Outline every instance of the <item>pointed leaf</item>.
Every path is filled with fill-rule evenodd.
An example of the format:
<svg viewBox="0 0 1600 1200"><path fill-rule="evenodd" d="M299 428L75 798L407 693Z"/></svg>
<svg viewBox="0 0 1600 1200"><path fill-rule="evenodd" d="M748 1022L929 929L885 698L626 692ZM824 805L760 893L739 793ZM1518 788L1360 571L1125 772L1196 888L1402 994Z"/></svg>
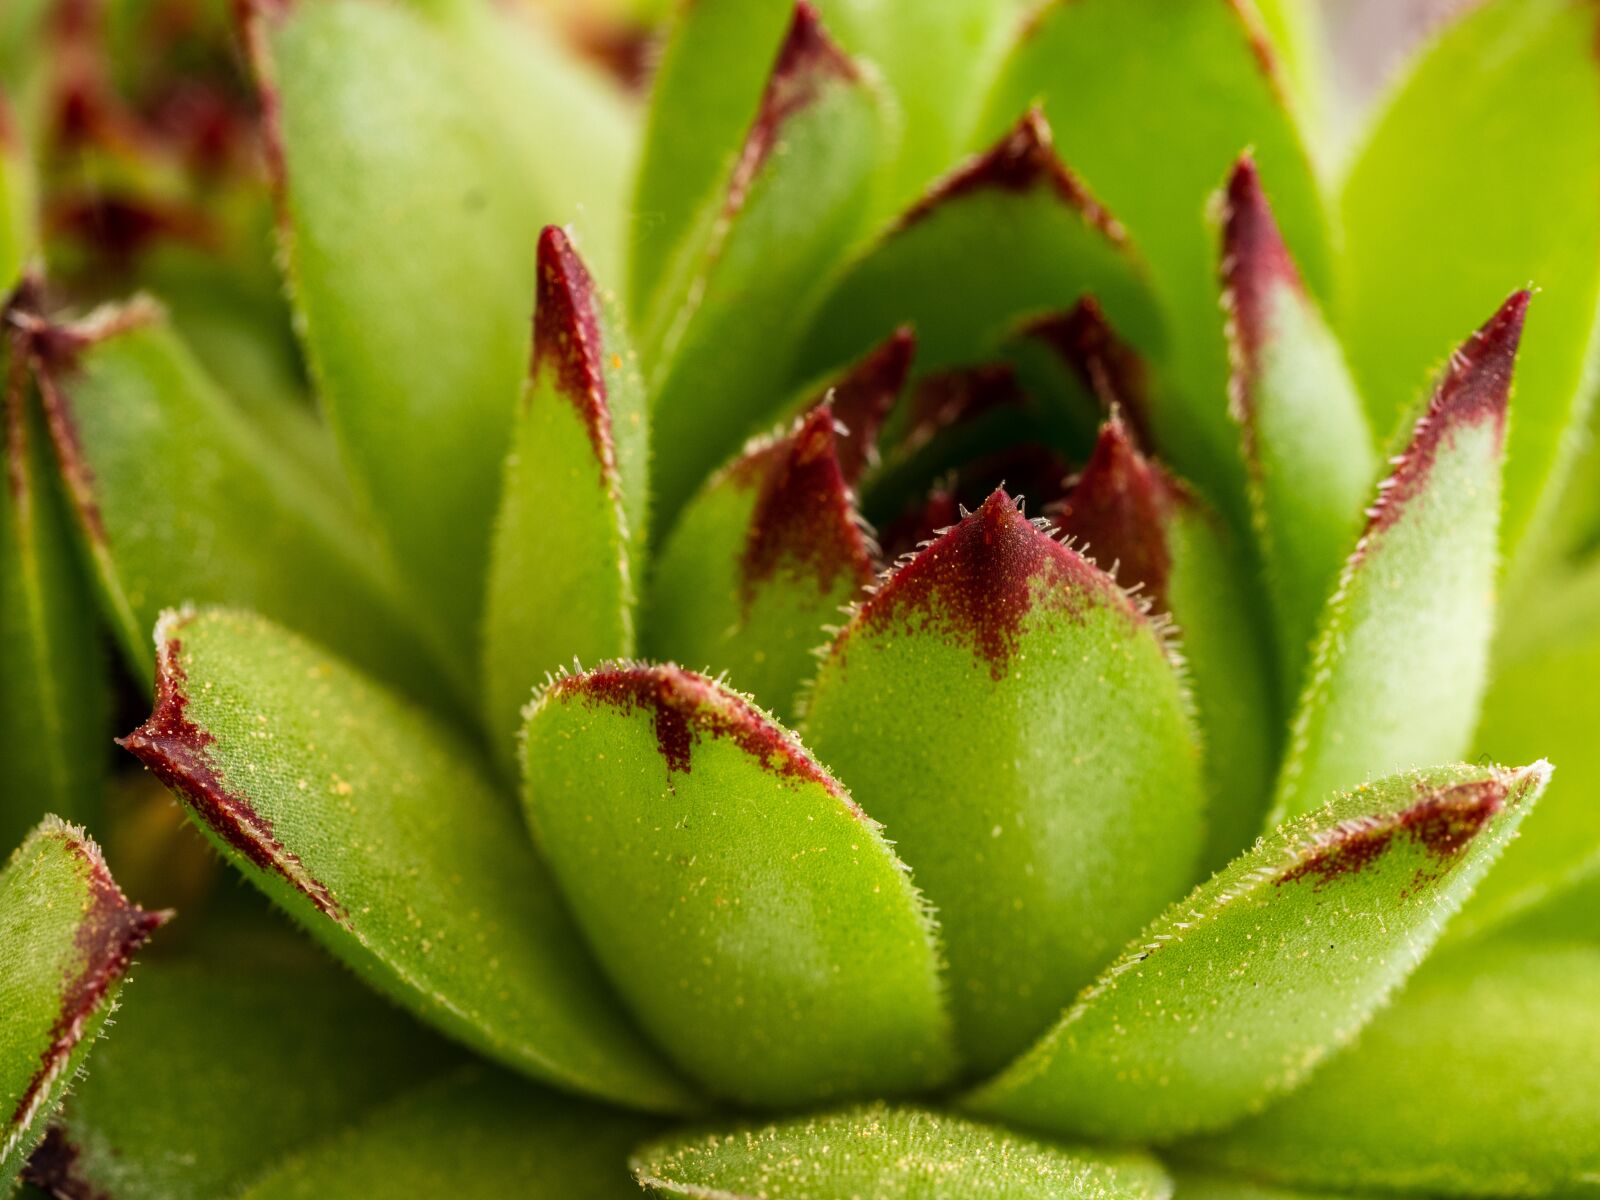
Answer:
<svg viewBox="0 0 1600 1200"><path fill-rule="evenodd" d="M1041 103L1063 155L1118 217L1147 259L1169 320L1171 352L1163 388L1176 396L1155 414L1158 449L1232 515L1243 497L1236 433L1225 412L1226 354L1216 304L1214 240L1204 218L1207 199L1242 150L1253 147L1290 245L1315 291L1326 294L1329 277L1327 218L1306 152L1289 108L1280 66L1256 21L1253 6L1228 0L1049 0L1021 30L989 102L979 134L991 138L1031 104Z"/></svg>
<svg viewBox="0 0 1600 1200"><path fill-rule="evenodd" d="M1225 1126L1299 1084L1320 1060L1351 1040L1434 945L1443 926L1504 846L1548 777L1547 765L1519 770L1458 767L1397 776L1363 787L1284 825L1160 917L1089 987L1046 1038L967 1101L977 1111L1060 1132L1117 1139L1163 1140Z"/></svg>
<svg viewBox="0 0 1600 1200"><path fill-rule="evenodd" d="M1443 958L1419 973L1391 1009L1375 1018L1355 1046L1323 1067L1304 1088L1261 1116L1215 1139L1185 1148L1185 1153L1263 1177L1318 1187L1415 1191L1460 1196L1538 1195L1600 1176L1600 979L1600 947L1576 945L1500 943Z"/></svg>
<svg viewBox="0 0 1600 1200"><path fill-rule="evenodd" d="M1054 1145L943 1113L875 1105L821 1116L795 1119L725 1135L675 1137L640 1149L632 1164L640 1183L654 1195L669 1197L716 1197L728 1200L907 1200L951 1196L1004 1200L1168 1200L1172 1184L1156 1161L1138 1153L1076 1149Z"/></svg>
<svg viewBox="0 0 1600 1200"><path fill-rule="evenodd" d="M862 219L881 131L880 98L858 64L837 48L808 5L799 5L728 185L704 221L704 229L684 247L640 337L652 385L656 492L661 520L671 520L710 470L780 411L790 379L794 330L802 328L832 267L846 251Z"/></svg>
<svg viewBox="0 0 1600 1200"><path fill-rule="evenodd" d="M1459 757L1468 747L1484 687L1493 614L1506 409L1528 293L1519 291L1453 356L1405 451L1384 483L1321 619L1278 784L1271 824L1309 810L1330 794L1399 769Z"/></svg>
<svg viewBox="0 0 1600 1200"><path fill-rule="evenodd" d="M754 442L741 457L709 481L684 512L656 567L649 646L655 655L728 672L733 683L787 719L801 685L816 672L815 650L827 639L824 630L876 575L844 475L831 405L817 407L788 434Z"/></svg>
<svg viewBox="0 0 1600 1200"><path fill-rule="evenodd" d="M129 903L115 884L96 846L82 831L50 816L20 844L0 873L0 1135L0 1192L7 1193L102 1029L134 955L169 914L149 913Z"/></svg>
<svg viewBox="0 0 1600 1200"><path fill-rule="evenodd" d="M527 303L534 291L535 240L543 223L576 219L594 237L596 257L621 230L607 227L604 205L623 187L622 119L588 78L577 74L510 15L472 4L434 23L402 6L357 0L261 5L250 30L282 200L282 226L291 290L322 403L359 489L386 530L403 567L459 650L470 648L479 617L490 529L525 360ZM530 130L545 148L530 154Z"/></svg>
<svg viewBox="0 0 1600 1200"><path fill-rule="evenodd" d="M534 833L591 945L644 1026L684 1070L719 1095L746 1104L793 1104L864 1093L913 1091L941 1081L953 1065L933 921L881 831L787 731L735 693L676 667L617 666L556 681L531 711L524 740L525 808Z"/></svg>
<svg viewBox="0 0 1600 1200"><path fill-rule="evenodd" d="M645 567L648 431L642 378L612 301L601 294L562 230L550 226L541 238L531 373L514 430L505 491L493 542L484 633L484 673L492 733L509 756L523 708L549 673L577 658L588 661L634 653L636 593Z"/></svg>
<svg viewBox="0 0 1600 1200"><path fill-rule="evenodd" d="M1547 516L1578 440L1567 433L1591 404L1584 374L1600 289L1600 225L1593 218L1600 187L1600 63L1595 50L1600 18L1591 6L1566 0L1490 0L1466 16L1430 47L1385 111L1351 170L1341 199L1345 241L1341 327L1375 428L1382 437L1399 424L1442 347L1509 288L1531 280L1541 291L1536 321L1532 323L1507 462L1505 545L1513 551L1529 531L1541 502ZM1431 263L1427 270L1396 271L1397 263Z"/></svg>
<svg viewBox="0 0 1600 1200"><path fill-rule="evenodd" d="M1192 879L1199 850L1203 801L1197 750L1180 681L1158 632L1110 577L1030 523L1001 490L974 513L896 572L859 610L828 651L810 699L804 735L820 759L849 780L869 812L883 823L941 916L950 965L951 997L963 1051L982 1069L993 1069L1044 1030L1072 995L1160 905L1180 894Z"/></svg>
<svg viewBox="0 0 1600 1200"><path fill-rule="evenodd" d="M492 1058L551 1083L652 1110L684 1107L685 1093L634 1030L609 994L511 808L480 773L466 747L422 713L293 634L252 615L213 610L165 617L158 627L157 698L151 718L122 742L177 794L202 832L250 879L346 963L436 1027Z"/></svg>
<svg viewBox="0 0 1600 1200"><path fill-rule="evenodd" d="M1143 263L1116 220L1056 156L1049 124L1032 110L988 151L967 161L937 184L904 216L850 263L828 296L804 341L800 363L810 371L849 359L900 324L910 324L917 330L920 371L977 361L1020 317L1093 293L1133 342L1146 349L1160 343L1160 321L1150 296Z"/></svg>
<svg viewBox="0 0 1600 1200"><path fill-rule="evenodd" d="M1362 515L1379 473L1378 457L1365 412L1338 345L1303 282L1278 229L1251 158L1243 158L1229 181L1223 208L1222 284L1233 371L1230 387L1233 414L1241 427L1251 507L1272 596L1282 677L1289 694L1297 693L1317 622L1342 565L1361 529Z"/></svg>
<svg viewBox="0 0 1600 1200"><path fill-rule="evenodd" d="M631 1200L639 1195L626 1170L627 1150L650 1126L640 1118L554 1096L505 1073L475 1065L413 1091L363 1117L347 1129L273 1167L240 1194L242 1200L362 1200L375 1195L448 1196L461 1200L496 1200L516 1196L569 1198L573 1200Z"/></svg>

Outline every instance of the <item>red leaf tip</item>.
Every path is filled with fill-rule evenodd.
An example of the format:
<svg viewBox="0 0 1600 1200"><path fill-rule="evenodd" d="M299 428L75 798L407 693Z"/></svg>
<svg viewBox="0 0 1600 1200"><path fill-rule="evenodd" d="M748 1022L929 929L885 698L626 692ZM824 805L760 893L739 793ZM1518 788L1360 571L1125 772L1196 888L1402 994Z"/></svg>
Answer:
<svg viewBox="0 0 1600 1200"><path fill-rule="evenodd" d="M1271 210L1253 159L1246 153L1237 163L1226 186L1223 222L1221 271L1225 302L1231 314L1230 332L1243 359L1242 369L1253 374L1268 336L1271 297L1275 289L1288 287L1303 295L1303 282Z"/></svg>
<svg viewBox="0 0 1600 1200"><path fill-rule="evenodd" d="M915 336L909 326L903 326L844 372L827 390L822 400L831 405L834 417L846 432L837 447L841 470L847 483L855 487L865 470L875 461L878 434L908 380L916 346Z"/></svg>
<svg viewBox="0 0 1600 1200"><path fill-rule="evenodd" d="M1046 314L1022 328L1021 335L1038 341L1050 349L1108 415L1119 408L1141 447L1153 445L1148 421L1149 399L1149 375L1141 355L1117 334L1094 295L1085 294L1069 311Z"/></svg>
<svg viewBox="0 0 1600 1200"><path fill-rule="evenodd" d="M600 316L600 301L592 278L562 227L552 225L544 228L538 241L536 300L533 334L532 373L552 372L557 390L573 405L584 425L607 487L614 468L614 452L603 362L604 339Z"/></svg>

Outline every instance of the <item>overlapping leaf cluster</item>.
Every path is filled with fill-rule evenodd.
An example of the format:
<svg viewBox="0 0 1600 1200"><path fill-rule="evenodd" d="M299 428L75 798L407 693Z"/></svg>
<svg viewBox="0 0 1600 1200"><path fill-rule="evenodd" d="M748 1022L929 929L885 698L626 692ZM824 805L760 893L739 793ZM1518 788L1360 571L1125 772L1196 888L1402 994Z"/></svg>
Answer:
<svg viewBox="0 0 1600 1200"><path fill-rule="evenodd" d="M1345 164L1317 128L1317 48L1298 5L1199 0L695 1L665 29L641 132L627 97L542 24L474 0L270 0L228 15L164 0L29 2L0 18L0 256L7 486L0 501L0 833L21 845L0 877L0 1177L68 1197L451 1195L1116 1198L1579 1194L1600 1184L1600 771L1590 733L1600 620L1588 365L1600 293L1600 69L1595 8L1582 0L1486 0L1431 44ZM112 866L182 915L156 939L109 1040L68 1095L142 945L170 915L129 903L84 830L105 829ZM154 704L119 743L180 801L187 830L108 744L126 695ZM194 830L310 937L214 879Z"/></svg>

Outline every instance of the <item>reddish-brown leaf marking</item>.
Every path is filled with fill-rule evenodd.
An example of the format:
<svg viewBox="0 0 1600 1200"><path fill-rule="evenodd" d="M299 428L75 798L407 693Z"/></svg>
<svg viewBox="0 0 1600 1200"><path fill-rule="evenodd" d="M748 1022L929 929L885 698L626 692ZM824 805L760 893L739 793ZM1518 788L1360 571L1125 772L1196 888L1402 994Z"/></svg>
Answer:
<svg viewBox="0 0 1600 1200"><path fill-rule="evenodd" d="M835 420L846 430L836 449L842 474L848 486L856 486L865 470L875 461L878 435L907 381L915 349L915 336L909 327L903 327L847 369L817 400L831 404Z"/></svg>
<svg viewBox="0 0 1600 1200"><path fill-rule="evenodd" d="M1095 297L1086 294L1069 311L1044 315L1023 328L1021 336L1036 340L1050 349L1108 415L1114 407L1121 410L1139 445L1147 449L1153 446L1149 424L1149 374L1142 357L1114 331Z"/></svg>
<svg viewBox="0 0 1600 1200"><path fill-rule="evenodd" d="M1304 297L1304 285L1268 204L1254 161L1247 155L1241 157L1230 176L1225 195L1221 270L1224 304L1230 315L1228 329L1234 355L1235 378L1232 397L1241 417L1247 416L1264 349L1269 341L1273 296L1286 288Z"/></svg>
<svg viewBox="0 0 1600 1200"><path fill-rule="evenodd" d="M560 226L545 227L538 243L537 284L531 371L535 379L549 373L558 392L572 405L583 423L601 471L602 486L611 489L615 472L615 457L603 362L605 350L598 296L592 278Z"/></svg>

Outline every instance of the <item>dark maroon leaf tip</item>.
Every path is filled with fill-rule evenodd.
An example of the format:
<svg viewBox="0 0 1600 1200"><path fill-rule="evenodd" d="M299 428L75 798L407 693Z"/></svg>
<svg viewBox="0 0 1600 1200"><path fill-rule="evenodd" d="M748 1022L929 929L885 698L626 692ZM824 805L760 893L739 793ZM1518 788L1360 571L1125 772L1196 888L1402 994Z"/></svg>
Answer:
<svg viewBox="0 0 1600 1200"><path fill-rule="evenodd" d="M811 758L796 738L739 695L698 674L673 665L620 664L604 666L592 672L564 677L551 686L551 694L557 697L579 697L631 712L651 713L656 741L669 775L690 773L693 747L702 740L729 738L746 754L758 760L764 770L782 779L821 785L838 798L847 799L843 787Z"/></svg>
<svg viewBox="0 0 1600 1200"><path fill-rule="evenodd" d="M1042 112L1036 107L1029 110L1006 136L987 152L975 156L939 182L900 219L898 229L907 229L945 206L973 194L986 191L1021 193L1043 188L1049 189L1067 206L1078 211L1088 223L1115 244L1126 242L1126 232L1059 159L1053 148L1051 130Z"/></svg>
<svg viewBox="0 0 1600 1200"><path fill-rule="evenodd" d="M1526 289L1513 293L1481 328L1454 352L1422 418L1417 423L1411 441L1379 495L1370 515L1368 533L1379 532L1396 522L1410 500L1424 488L1440 448L1452 442L1460 429L1491 423L1497 439L1502 441L1516 358L1531 292Z"/></svg>
<svg viewBox="0 0 1600 1200"><path fill-rule="evenodd" d="M1221 269L1223 293L1231 317L1229 332L1242 361L1237 365L1251 377L1257 372L1261 354L1268 337L1272 295L1286 286L1303 295L1303 283L1271 211L1253 160L1245 154L1234 168L1225 191Z"/></svg>
<svg viewBox="0 0 1600 1200"><path fill-rule="evenodd" d="M556 389L574 408L587 431L604 484L609 487L616 467L603 358L605 352L599 300L592 278L562 228L554 225L544 228L538 243L536 299L531 373L536 377L550 375Z"/></svg>
<svg viewBox="0 0 1600 1200"><path fill-rule="evenodd" d="M1050 349L1090 395L1097 400L1107 415L1115 408L1121 411L1141 447L1153 445L1148 422L1149 406L1149 376L1143 357L1117 334L1093 295L1085 295L1068 311L1048 314L1029 323L1022 330L1022 337L1034 339Z"/></svg>
<svg viewBox="0 0 1600 1200"><path fill-rule="evenodd" d="M1161 467L1141 454L1120 419L1114 415L1103 427L1087 465L1064 500L1049 512L1058 530L1079 545L1082 550L1126 588L1142 588L1157 612L1166 610L1171 561L1167 525L1179 494L1177 486Z"/></svg>
<svg viewBox="0 0 1600 1200"><path fill-rule="evenodd" d="M61 1125L52 1125L47 1131L43 1141L36 1147L22 1173L23 1179L41 1189L49 1196L69 1198L73 1200L112 1200L109 1196L83 1175L79 1169L80 1150L69 1138Z"/></svg>
<svg viewBox="0 0 1600 1200"><path fill-rule="evenodd" d="M843 574L859 588L873 579L872 555L855 517L849 486L841 469L833 412L825 403L812 410L793 433L755 451L733 469L732 480L757 484L760 488L740 565L742 598L747 612L760 588L781 574L827 594Z"/></svg>
<svg viewBox="0 0 1600 1200"><path fill-rule="evenodd" d="M208 748L216 741L211 733L195 724L188 716L187 676L180 660L182 649L179 638L169 636L158 655L155 704L149 720L116 743L136 756L160 781L186 801L195 815L224 843L261 870L277 875L306 897L320 912L343 925L347 916L327 887L309 873L299 858L279 841L269 820L255 809L247 797L229 789L211 759Z"/></svg>
<svg viewBox="0 0 1600 1200"><path fill-rule="evenodd" d="M985 364L977 367L960 368L928 375L918 382L910 397L905 431L900 449L906 452L917 450L938 435L1000 409L1024 406L1026 398L1013 369L1007 364Z"/></svg>
<svg viewBox="0 0 1600 1200"><path fill-rule="evenodd" d="M847 653L850 637L859 629L941 635L967 644L997 680L1003 677L1018 646L1025 618L1039 606L1081 616L1091 604L1109 604L1137 617L1137 610L1110 577L1027 519L1004 489L996 489L984 503L899 568L861 608L834 647L834 653Z"/></svg>
<svg viewBox="0 0 1600 1200"><path fill-rule="evenodd" d="M854 488L868 467L874 463L879 432L908 380L917 341L910 327L902 327L844 372L826 391L821 399L831 405L835 419L845 432L837 447L840 467L847 483Z"/></svg>

